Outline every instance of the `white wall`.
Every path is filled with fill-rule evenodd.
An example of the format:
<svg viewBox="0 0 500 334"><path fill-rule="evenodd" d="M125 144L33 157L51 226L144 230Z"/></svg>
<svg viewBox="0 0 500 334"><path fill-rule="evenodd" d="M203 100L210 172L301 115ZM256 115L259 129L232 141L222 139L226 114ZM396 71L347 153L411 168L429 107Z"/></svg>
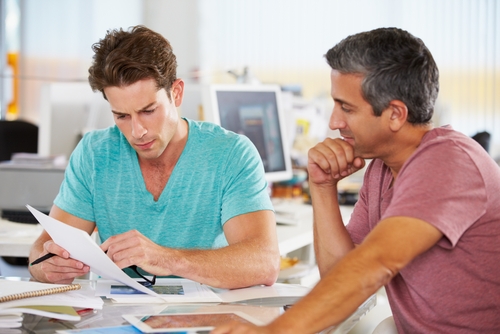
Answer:
<svg viewBox="0 0 500 334"><path fill-rule="evenodd" d="M191 83L196 81L193 77L193 72L199 69L201 62L205 55L201 48L201 37L200 30L207 26L202 22L200 22L200 6L198 0L167 1L161 0L144 0L144 15L145 25L152 29L161 33L171 43L173 50L177 57L178 67L177 72L178 76Z"/></svg>
<svg viewBox="0 0 500 334"><path fill-rule="evenodd" d="M21 80L20 92L21 96L20 109L23 118L37 122L39 115L40 88L43 83L58 81L87 81L88 69L92 55L91 45L103 37L108 29L130 26L143 23L142 0L136 0L42 0L21 0Z"/></svg>
<svg viewBox="0 0 500 334"><path fill-rule="evenodd" d="M90 45L103 36L107 28L124 27L142 23L161 33L171 42L178 59L178 75L190 83L197 82L191 75L199 68L200 82L234 82L234 78L226 73L230 69L241 72L246 65L263 82L301 85L306 98L329 98L329 70L323 57L327 50L347 35L383 26L396 26L407 30L422 39L432 52L441 71L441 87L436 118L439 124L450 123L457 129L469 135L487 129L493 136L493 154L500 155L500 4L495 0L378 0L353 0L349 1L331 0L128 0L22 0L23 36L22 52L26 55L23 67L26 78L23 85L30 94L23 94L21 107L23 115L36 119L36 94L32 93L37 82L54 78L65 80L86 80L86 73L91 55Z"/></svg>
<svg viewBox="0 0 500 334"><path fill-rule="evenodd" d="M441 86L435 120L437 124L450 124L467 135L486 130L493 135L492 155L500 157L500 58L500 4L495 0L439 0L354 0L350 1L330 0L192 0L181 2L173 0L145 0L146 23L166 36L172 42L179 61L179 76L189 79L193 68L200 68L200 82L235 82L234 78L226 72L232 70L242 73L244 66L249 66L253 74L262 81L283 84L297 84L302 86L304 95L309 98L329 98L329 70L323 57L327 50L343 38L351 34L380 27L394 26L407 30L424 41L433 54L441 72Z"/></svg>

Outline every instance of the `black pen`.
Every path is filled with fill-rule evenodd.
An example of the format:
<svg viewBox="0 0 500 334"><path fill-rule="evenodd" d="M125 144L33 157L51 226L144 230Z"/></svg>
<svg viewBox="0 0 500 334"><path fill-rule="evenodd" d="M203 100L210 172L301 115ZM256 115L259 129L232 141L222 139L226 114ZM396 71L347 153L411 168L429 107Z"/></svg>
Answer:
<svg viewBox="0 0 500 334"><path fill-rule="evenodd" d="M57 254L49 253L35 260L31 263L30 262L30 266L32 266L36 264L40 263L56 255Z"/></svg>

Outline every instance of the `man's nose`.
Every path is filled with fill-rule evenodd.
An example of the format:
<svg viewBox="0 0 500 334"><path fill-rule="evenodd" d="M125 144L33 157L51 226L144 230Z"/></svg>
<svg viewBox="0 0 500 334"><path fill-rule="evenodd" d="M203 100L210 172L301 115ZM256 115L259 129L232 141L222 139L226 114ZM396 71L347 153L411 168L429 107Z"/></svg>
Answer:
<svg viewBox="0 0 500 334"><path fill-rule="evenodd" d="M345 121L344 115L340 107L338 106L334 106L329 120L329 125L330 129L335 130L342 129L346 127L347 125Z"/></svg>
<svg viewBox="0 0 500 334"><path fill-rule="evenodd" d="M147 132L147 130L140 121L139 119L132 119L132 136L135 138L139 139L143 137Z"/></svg>

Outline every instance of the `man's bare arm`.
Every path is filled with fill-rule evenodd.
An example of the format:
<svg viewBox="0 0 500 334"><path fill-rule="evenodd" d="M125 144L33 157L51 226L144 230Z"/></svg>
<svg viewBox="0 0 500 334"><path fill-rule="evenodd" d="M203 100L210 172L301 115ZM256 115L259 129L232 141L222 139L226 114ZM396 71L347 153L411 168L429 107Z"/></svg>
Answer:
<svg viewBox="0 0 500 334"><path fill-rule="evenodd" d="M345 227L340 211L338 200L336 187L329 188L310 184L310 189L313 205L313 221L314 247L316 259L321 278L342 258L355 247L352 240Z"/></svg>
<svg viewBox="0 0 500 334"><path fill-rule="evenodd" d="M124 268L134 264L152 274L161 275L175 275L194 280L211 286L223 288L238 288L261 284L270 285L276 281L279 271L279 252L276 233L274 214L268 210L263 210L234 217L224 224L224 230L229 246L213 250L190 250L166 248L155 244L136 231L131 231L108 239L101 246L119 267Z"/></svg>
<svg viewBox="0 0 500 334"><path fill-rule="evenodd" d="M355 156L353 147L345 141L339 138L327 138L309 150L308 157L309 186L312 200L314 216L314 244L317 263L322 277L340 259L348 253L354 246L352 240L345 227L339 210L337 185L340 180L354 173L365 166L365 160Z"/></svg>
<svg viewBox="0 0 500 334"><path fill-rule="evenodd" d="M397 273L415 258L429 249L442 238L442 233L430 224L418 219L406 217L393 217L384 220L368 235L364 242L350 252L334 266L308 294L281 316L264 328L252 326L244 333L316 333L331 326L339 324L352 314L364 301L381 287L389 282ZM223 326L212 332L217 334L232 333L238 333L242 326L234 324Z"/></svg>
<svg viewBox="0 0 500 334"><path fill-rule="evenodd" d="M34 243L30 251L29 259L30 263L36 259L48 253L52 253L58 255L33 266L29 266L29 270L32 275L37 281L66 284L71 283L75 277L81 276L85 274L89 271L89 267L81 262L69 258L69 253L65 250L53 242L47 232L43 231ZM62 210L54 205L51 210L49 215L58 220L72 226L83 230L90 234L93 232L95 225L94 223L76 217Z"/></svg>

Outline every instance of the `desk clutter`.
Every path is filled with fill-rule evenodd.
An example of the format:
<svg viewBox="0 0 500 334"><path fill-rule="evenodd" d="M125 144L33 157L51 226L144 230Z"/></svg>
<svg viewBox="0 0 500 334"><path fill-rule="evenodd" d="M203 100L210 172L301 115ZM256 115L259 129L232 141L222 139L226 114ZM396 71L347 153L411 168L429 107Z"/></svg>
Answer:
<svg viewBox="0 0 500 334"><path fill-rule="evenodd" d="M55 296L70 293L81 293L89 289L94 293L89 296L101 303L101 307L83 307L59 305L44 305L41 311L29 305L22 306L28 311L6 316L5 322L19 326L1 329L0 333L90 333L98 331L104 333L141 333L124 319L122 315L149 315L179 313L228 312L242 312L260 321L269 322L284 312L285 305L292 305L310 290L309 279L297 279L310 271L313 266L309 255L312 242L312 207L303 203L305 210L311 210L304 221L299 224L279 224L277 228L280 253L283 257L283 267L279 276L284 280L271 286L257 286L244 289L228 290L216 289L191 281L180 282L157 280L157 291L148 290L149 294L138 294L136 298L129 294L119 295L100 291L101 287L115 285L116 291L138 283L134 280L129 282L130 277L123 278L115 271L117 267L106 262L95 246L95 240L89 240L87 235L62 227L61 223L30 207L31 212L36 216L41 224L21 224L0 220L0 249L3 256L27 256L32 243L44 228L55 238L70 238L77 241L65 246L71 248L71 254L89 263L97 280L77 280L82 286L81 290L71 291L40 297L52 300ZM358 310L353 318L334 331L334 333L347 333L347 327L352 328L356 320L375 304L375 299L370 299ZM341 207L342 215L348 217L353 207ZM5 279L0 278L0 292ZM60 314L56 316L44 312L56 312ZM171 284L173 289L162 289ZM200 299L186 301L194 296ZM6 275L3 269L0 275ZM184 303L179 300L186 298ZM164 296L162 291L168 291Z"/></svg>
<svg viewBox="0 0 500 334"><path fill-rule="evenodd" d="M311 289L298 285L277 283L272 286L257 286L233 290L210 288L221 302L175 303L163 302L159 303L139 302L118 303L101 295L97 287L102 284L106 285L111 282L102 279L92 280L80 280L74 282L82 287L78 290L58 292L38 297L28 297L15 300L16 304L0 305L0 333L58 333L62 334L87 333L139 333L155 332L146 330L135 322L153 317L159 319L180 315L186 318L191 325L201 325L193 322L197 319L203 319L203 315L210 314L210 322L207 326L213 325L214 317L221 320L231 317L237 317L257 324L270 322L305 295ZM16 291L33 291L44 290L48 286L59 287L59 285L31 282L24 278L0 278L0 291L4 294L5 290ZM347 333L377 302L374 294L362 304L354 314L337 327L327 332L333 334ZM168 279L159 279L159 285L179 284ZM190 280L188 283L199 284ZM147 298L154 297L142 294ZM120 284L118 281L110 284Z"/></svg>
<svg viewBox="0 0 500 334"><path fill-rule="evenodd" d="M16 328L22 326L23 314L30 314L48 317L63 320L78 321L82 319L78 313L79 309L102 309L103 302L88 285L83 286L80 284L60 285L18 280L6 280L0 281L0 328Z"/></svg>
<svg viewBox="0 0 500 334"><path fill-rule="evenodd" d="M306 169L302 168L293 168L293 178L287 181L273 183L271 187L271 195L276 215L277 224L298 224L305 217L312 215L312 209L311 200L308 182L308 174ZM337 186L338 194L338 200L340 205L353 205L357 202L359 193L363 182L364 169L339 181Z"/></svg>
<svg viewBox="0 0 500 334"><path fill-rule="evenodd" d="M152 296L136 291L132 295L139 297L131 299L131 293L119 294L126 286L119 282L102 279L92 280L77 280L71 285L63 285L34 282L24 279L2 278L0 282L0 298L5 297L5 301L0 301L0 328L21 328L20 333L29 332L34 329L38 329L39 323L43 323L43 328L66 329L105 327L114 325L119 316L122 324L126 315L146 314L150 316L168 313L175 309L177 313L194 314L207 313L239 313L242 318L251 318L253 314L243 310L265 307L274 308L267 311L275 317L280 313L274 312L275 308L293 304L310 291L310 289L299 285L283 284L277 283L272 286L257 286L233 290L212 288L187 279L170 279L160 278L155 285L162 286L181 285L184 289L177 300L166 301L173 296L169 294ZM113 321L104 315L114 312ZM112 289L117 289L118 293L113 296ZM259 323L264 315L258 315Z"/></svg>

